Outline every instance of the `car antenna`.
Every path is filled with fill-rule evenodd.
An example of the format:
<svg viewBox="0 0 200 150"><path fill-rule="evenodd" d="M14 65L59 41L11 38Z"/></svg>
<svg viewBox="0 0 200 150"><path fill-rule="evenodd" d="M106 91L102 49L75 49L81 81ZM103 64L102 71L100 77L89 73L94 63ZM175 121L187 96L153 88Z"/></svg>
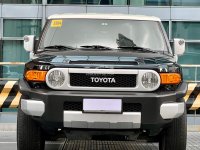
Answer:
<svg viewBox="0 0 200 150"><path fill-rule="evenodd" d="M34 31L34 32L35 37L37 33L37 29L39 25L39 9L40 3L39 5L39 0L36 0L36 3L38 7L37 6L37 10L36 23L36 27Z"/></svg>

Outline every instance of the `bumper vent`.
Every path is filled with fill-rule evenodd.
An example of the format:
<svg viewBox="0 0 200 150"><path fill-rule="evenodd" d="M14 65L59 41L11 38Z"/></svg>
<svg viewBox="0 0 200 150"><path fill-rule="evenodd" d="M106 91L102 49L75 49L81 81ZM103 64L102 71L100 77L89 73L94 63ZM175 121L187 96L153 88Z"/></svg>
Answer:
<svg viewBox="0 0 200 150"><path fill-rule="evenodd" d="M123 103L123 112L141 112L142 110L142 105L139 103ZM83 106L82 102L65 102L64 105L64 110L69 111L81 111L83 110Z"/></svg>
<svg viewBox="0 0 200 150"><path fill-rule="evenodd" d="M106 65L104 64L109 65L138 65L138 62L134 62L133 60L133 62L125 61L71 61L68 63L73 64L80 64L93 65L97 64L100 65L98 64Z"/></svg>
<svg viewBox="0 0 200 150"><path fill-rule="evenodd" d="M81 102L65 102L64 105L64 110L73 111L82 111L83 107L83 103Z"/></svg>
<svg viewBox="0 0 200 150"><path fill-rule="evenodd" d="M80 87L114 87L129 88L136 87L136 75L128 74L91 74L75 73L71 73L70 76L70 84L71 86Z"/></svg>
<svg viewBox="0 0 200 150"><path fill-rule="evenodd" d="M123 112L141 112L142 110L142 105L139 103L123 103Z"/></svg>

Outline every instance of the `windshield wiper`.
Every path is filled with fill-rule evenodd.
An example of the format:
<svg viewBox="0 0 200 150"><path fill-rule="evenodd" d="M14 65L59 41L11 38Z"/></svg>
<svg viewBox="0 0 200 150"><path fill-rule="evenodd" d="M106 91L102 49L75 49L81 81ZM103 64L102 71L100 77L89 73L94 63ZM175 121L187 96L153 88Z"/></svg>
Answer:
<svg viewBox="0 0 200 150"><path fill-rule="evenodd" d="M148 52L155 53L159 53L159 51L155 51L148 48L141 47L137 46L120 46L117 48L124 49L129 49L143 52Z"/></svg>
<svg viewBox="0 0 200 150"><path fill-rule="evenodd" d="M76 48L70 46L58 45L54 45L50 46L44 47L45 51L47 49L51 49L64 50L75 50Z"/></svg>
<svg viewBox="0 0 200 150"><path fill-rule="evenodd" d="M47 52L53 52L61 51L65 50L64 51L69 50L73 50L77 49L70 46L58 45L53 45L51 46L47 46L42 49L36 53L41 53L45 52L49 51Z"/></svg>
<svg viewBox="0 0 200 150"><path fill-rule="evenodd" d="M87 49L92 49L105 50L114 50L111 48L106 46L96 45L82 45L84 46L79 46Z"/></svg>

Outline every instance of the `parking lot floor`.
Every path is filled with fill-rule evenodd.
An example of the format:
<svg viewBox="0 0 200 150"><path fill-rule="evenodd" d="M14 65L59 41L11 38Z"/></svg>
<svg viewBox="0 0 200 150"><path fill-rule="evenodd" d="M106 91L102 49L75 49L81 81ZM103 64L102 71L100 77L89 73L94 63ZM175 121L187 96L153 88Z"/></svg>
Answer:
<svg viewBox="0 0 200 150"><path fill-rule="evenodd" d="M105 141L85 140L71 140L59 139L58 141L50 142L52 141L47 141L46 143L45 150L158 150L158 143L148 143L140 141L139 142L131 141ZM0 131L0 149L3 150L17 150L16 135L16 131ZM187 149L188 150L200 150L200 132L188 132Z"/></svg>

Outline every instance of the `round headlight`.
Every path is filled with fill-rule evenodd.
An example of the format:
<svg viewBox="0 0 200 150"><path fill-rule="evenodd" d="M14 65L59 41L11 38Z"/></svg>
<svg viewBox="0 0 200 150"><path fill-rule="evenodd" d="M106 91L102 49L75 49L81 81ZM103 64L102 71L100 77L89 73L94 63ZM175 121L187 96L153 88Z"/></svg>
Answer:
<svg viewBox="0 0 200 150"><path fill-rule="evenodd" d="M65 80L65 76L63 72L58 70L53 70L55 71L50 72L47 78L48 80L48 84L53 87L58 87L62 86Z"/></svg>
<svg viewBox="0 0 200 150"><path fill-rule="evenodd" d="M157 75L155 73L151 72L149 72L145 73L142 77L142 85L147 89L153 89L159 86L158 83L159 85L159 80Z"/></svg>

